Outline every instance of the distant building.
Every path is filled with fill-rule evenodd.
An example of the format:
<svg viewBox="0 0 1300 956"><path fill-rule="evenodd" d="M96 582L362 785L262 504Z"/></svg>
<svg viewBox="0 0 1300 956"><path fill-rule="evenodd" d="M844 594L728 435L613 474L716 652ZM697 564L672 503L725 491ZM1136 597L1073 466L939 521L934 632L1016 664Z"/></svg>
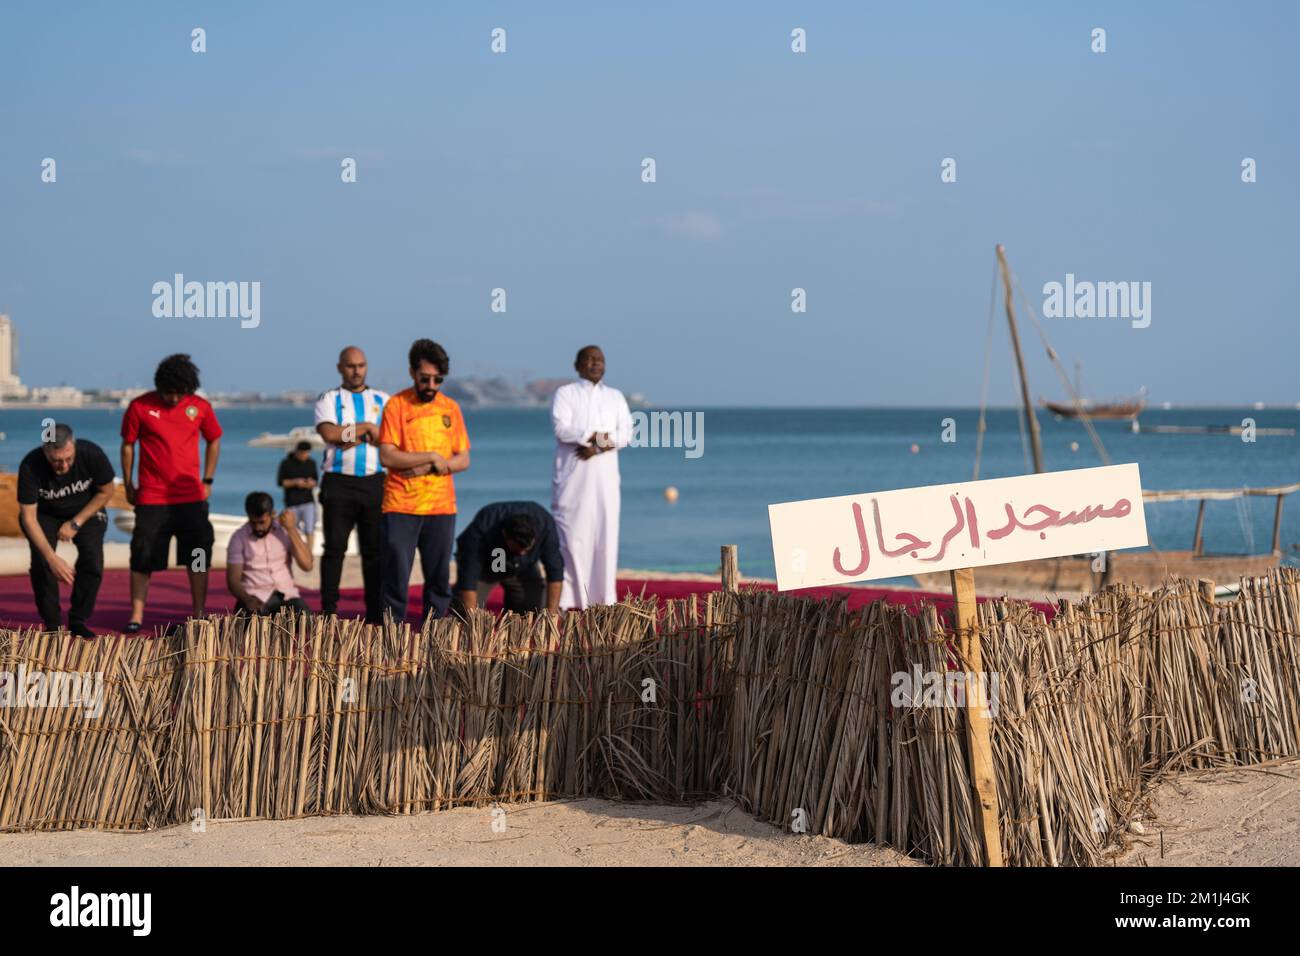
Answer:
<svg viewBox="0 0 1300 956"><path fill-rule="evenodd" d="M499 376L490 378L452 378L445 387L447 395L466 407L511 407L520 408L549 406L556 389L573 381L573 378L558 378L538 379L519 384L508 378ZM644 395L629 396L629 401L634 405L645 405Z"/></svg>
<svg viewBox="0 0 1300 956"><path fill-rule="evenodd" d="M116 404L120 407L126 407L133 399L146 392L145 388L138 387L132 388L102 389L91 389L87 394L87 401L91 402Z"/></svg>
<svg viewBox="0 0 1300 956"><path fill-rule="evenodd" d="M56 386L52 387L36 387L29 390L23 389L28 392L28 400L32 402L62 407L77 406L84 404L88 401L88 396L80 389L69 386Z"/></svg>
<svg viewBox="0 0 1300 956"><path fill-rule="evenodd" d="M444 388L447 395L467 407L525 407L535 404L527 392L505 377L481 378L453 378Z"/></svg>
<svg viewBox="0 0 1300 956"><path fill-rule="evenodd" d="M539 379L528 382L525 387L527 391L538 404L549 404L555 392L561 387L572 382L573 378L550 378L546 379Z"/></svg>
<svg viewBox="0 0 1300 956"><path fill-rule="evenodd" d="M16 331L9 314L0 314L0 399L26 399L29 390L22 384L17 374L17 338Z"/></svg>

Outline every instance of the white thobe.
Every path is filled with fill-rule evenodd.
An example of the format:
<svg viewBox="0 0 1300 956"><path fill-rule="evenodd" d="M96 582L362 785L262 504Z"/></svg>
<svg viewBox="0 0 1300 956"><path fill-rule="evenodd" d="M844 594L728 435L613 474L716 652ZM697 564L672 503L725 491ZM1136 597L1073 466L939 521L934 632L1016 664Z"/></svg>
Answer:
<svg viewBox="0 0 1300 956"><path fill-rule="evenodd" d="M552 512L558 528L565 567L560 606L564 608L583 608L591 605L615 603L620 504L620 480L617 449L629 445L633 427L629 406L620 390L583 379L557 389L552 402L552 422L556 440L552 492ZM615 447L584 460L574 452L595 433L608 433Z"/></svg>

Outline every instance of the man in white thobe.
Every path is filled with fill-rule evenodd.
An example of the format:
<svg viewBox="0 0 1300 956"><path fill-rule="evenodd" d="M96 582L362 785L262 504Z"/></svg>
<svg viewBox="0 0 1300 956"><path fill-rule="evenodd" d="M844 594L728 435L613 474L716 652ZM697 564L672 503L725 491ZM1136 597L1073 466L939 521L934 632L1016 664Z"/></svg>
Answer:
<svg viewBox="0 0 1300 956"><path fill-rule="evenodd" d="M615 603L620 504L620 480L617 451L630 443L633 425L628 404L621 392L604 384L605 358L599 346L585 346L578 354L574 365L580 380L557 389L552 401L552 421L556 439L553 479L552 513L557 524L565 566L560 606L565 609Z"/></svg>

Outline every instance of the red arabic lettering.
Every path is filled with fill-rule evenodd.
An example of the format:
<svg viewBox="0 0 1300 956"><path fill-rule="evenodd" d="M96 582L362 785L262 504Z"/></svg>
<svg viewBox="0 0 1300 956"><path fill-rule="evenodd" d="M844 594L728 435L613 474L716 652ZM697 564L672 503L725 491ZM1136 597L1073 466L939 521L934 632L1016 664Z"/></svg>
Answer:
<svg viewBox="0 0 1300 956"><path fill-rule="evenodd" d="M978 522L973 502L967 497L965 504L965 509L971 545L974 548L978 549L980 545L979 538Z"/></svg>
<svg viewBox="0 0 1300 956"><path fill-rule="evenodd" d="M941 560L945 553L949 542L960 533L964 526L965 522L961 506L956 495L950 495L950 501L956 520L954 526L946 533L941 542L941 546L936 554L931 557L919 559L926 562L931 562Z"/></svg>
<svg viewBox="0 0 1300 956"><path fill-rule="evenodd" d="M1018 526L1018 521L1010 503L1004 505L1008 520L1007 524L1001 528L988 532L988 538L995 540L999 540L1013 532Z"/></svg>
<svg viewBox="0 0 1300 956"><path fill-rule="evenodd" d="M906 552L913 552L929 546L931 542L922 540L914 535L905 532L894 536L896 540L910 539L911 543L894 550L887 549L884 544L879 508L877 499L873 498L872 503L876 529L877 543L882 554L886 557L895 557Z"/></svg>
<svg viewBox="0 0 1300 956"><path fill-rule="evenodd" d="M863 518L861 506L856 502L851 506L855 522L861 558L860 564L855 568L846 570L842 564L840 548L835 548L833 555L833 564L836 570L842 575L851 577L860 575L866 571L870 562L869 544Z"/></svg>
<svg viewBox="0 0 1300 956"><path fill-rule="evenodd" d="M1022 516L1017 517L1010 503L1003 504L1008 521L1003 527L989 532L988 537L995 540L1005 537L1018 528L1027 530L1044 532L1047 528L1060 527L1091 522L1097 518L1125 517L1131 513L1132 503L1127 499L1119 499L1110 509L1102 505L1092 505L1063 514L1045 505L1035 504L1025 509ZM1035 513L1045 515L1041 520L1031 523L1026 521L1030 515ZM1043 532L1040 537L1046 537Z"/></svg>
<svg viewBox="0 0 1300 956"><path fill-rule="evenodd" d="M933 543L908 532L900 532L892 537L903 545L893 549L886 547L878 499L872 498L876 542L880 552L885 558L894 558L908 552L915 559L928 563L943 560L950 543L965 529L968 533L971 548L981 548L979 524L974 502L967 497L963 505L957 494L948 496L955 521L944 535L935 555L919 559L917 552ZM1045 529L1087 523L1099 518L1127 517L1133 507L1129 499L1120 499L1109 508L1099 504L1064 513L1043 504L1032 504L1018 517L1011 503L1003 503L1007 521L1002 527L987 532L987 538L998 541L1019 529L1040 532L1041 539L1046 537ZM837 547L833 553L833 564L837 572L846 577L858 577L868 569L870 562L869 541L861 505L855 502L852 507L860 554L859 564L853 568L844 568L841 549ZM1030 521L1031 516L1041 516L1038 520Z"/></svg>

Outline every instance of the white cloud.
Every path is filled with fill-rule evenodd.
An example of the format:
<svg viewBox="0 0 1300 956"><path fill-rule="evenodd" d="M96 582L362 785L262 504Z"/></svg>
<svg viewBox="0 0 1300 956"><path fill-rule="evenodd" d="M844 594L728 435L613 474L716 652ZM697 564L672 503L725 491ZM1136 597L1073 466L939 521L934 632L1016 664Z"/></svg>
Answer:
<svg viewBox="0 0 1300 956"><path fill-rule="evenodd" d="M716 215L710 212L698 211L689 211L671 216L665 222L665 227L670 234L701 240L716 240L722 236L722 226Z"/></svg>

